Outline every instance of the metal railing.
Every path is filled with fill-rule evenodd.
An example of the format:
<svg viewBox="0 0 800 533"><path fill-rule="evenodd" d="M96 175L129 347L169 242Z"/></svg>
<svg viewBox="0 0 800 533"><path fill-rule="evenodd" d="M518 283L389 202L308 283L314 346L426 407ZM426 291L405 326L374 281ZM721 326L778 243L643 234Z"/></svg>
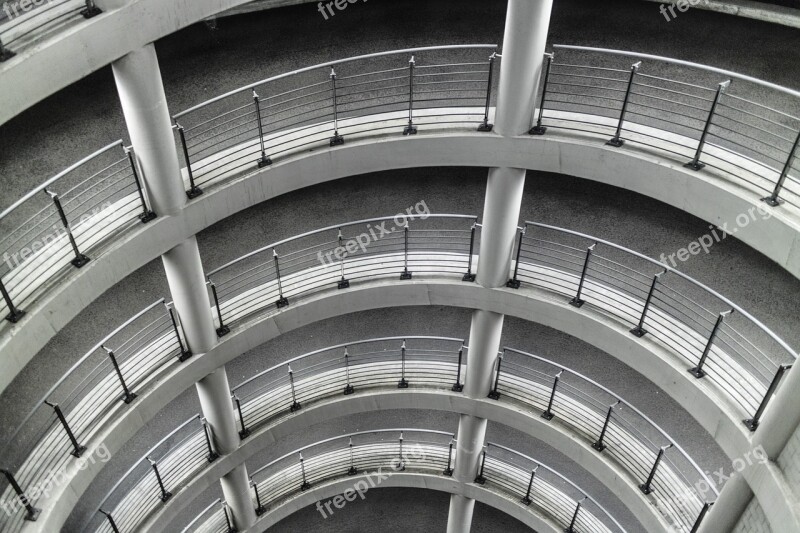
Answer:
<svg viewBox="0 0 800 533"><path fill-rule="evenodd" d="M189 354L177 313L162 298L141 311L105 337L76 362L47 392L22 421L14 432L3 444L6 452L3 466L27 494L33 494L35 487L42 487L50 483L54 472L67 468L71 457L80 457L84 454L87 442L95 438L105 425L136 398L138 390L153 382L174 364L187 358ZM20 528L27 513L20 507L17 512L0 514L0 526L5 532ZM15 508L18 499L11 485L2 494L0 500L8 510Z"/></svg>
<svg viewBox="0 0 800 533"><path fill-rule="evenodd" d="M280 241L252 252L210 272L208 278L212 291L219 326L218 333L224 334L232 324L265 309L283 307L314 292L336 287L346 289L354 282L395 277L405 280L412 279L414 274L454 276L460 279L472 280L473 258L478 252L476 217L469 215L431 214L414 217L386 217L339 224Z"/></svg>
<svg viewBox="0 0 800 533"><path fill-rule="evenodd" d="M537 118L531 134L544 134L549 127L609 136L608 144L619 148L626 142L658 150L685 163L686 167L697 170L709 165L759 194L765 202L775 207L783 201L800 208L800 92L730 71L675 59L632 52L576 46L554 45L555 54L547 54L544 80L540 91Z"/></svg>
<svg viewBox="0 0 800 533"><path fill-rule="evenodd" d="M383 475L402 472L447 476L452 474L451 468L458 459L455 455L454 436L444 432L416 429L389 429L360 432L324 440L288 454L254 471L252 475L253 495L261 515L289 498L317 485L365 473L369 474L381 470ZM504 447L490 443L486 446L493 451L482 463L481 476L475 483L484 484L510 499L517 501L530 497L525 503L532 509L561 526L575 532L598 533L625 532L624 528L600 505L572 482L540 462ZM205 522L195 520L183 532L204 532L219 531L219 526L224 524L223 508L212 509L212 516ZM530 472L535 469L538 473L531 490L527 491ZM523 485L516 482L522 479L526 480Z"/></svg>
<svg viewBox="0 0 800 533"><path fill-rule="evenodd" d="M580 307L585 304L632 327L631 333L639 337L649 335L665 348L687 362L687 369L696 379L710 379L748 418L743 422L754 431L783 374L796 361L797 353L772 331L746 311L712 289L675 269L627 248L585 234L528 221L520 231L515 253L517 261L509 287L518 287L521 282L564 295L573 306Z"/></svg>
<svg viewBox="0 0 800 533"><path fill-rule="evenodd" d="M219 457L213 445L213 436L211 428L200 415L195 415L165 437L149 450L121 477L101 503L82 531L92 530L103 533L134 532L159 507L167 503L176 491L201 470Z"/></svg>
<svg viewBox="0 0 800 533"><path fill-rule="evenodd" d="M73 267L80 268L90 260L89 252L98 252L121 231L127 229L133 221L147 222L155 217L147 202L134 153L119 140L81 160L45 182L0 213L0 225L3 235L0 239L0 253L4 260L0 264L0 316L16 323L24 314L24 307L59 277Z"/></svg>
<svg viewBox="0 0 800 533"><path fill-rule="evenodd" d="M656 508L677 531L695 531L704 516L704 509L719 495L716 486L685 450L646 415L605 387L581 374L550 360L511 348L505 347L496 361L492 378L493 384L490 398L511 400L541 413L542 418L566 426L592 445L595 450L609 457L629 475L632 483L638 484L641 490L654 498ZM708 494L700 493L707 487Z"/></svg>
<svg viewBox="0 0 800 533"><path fill-rule="evenodd" d="M272 164L273 160L289 153L319 146L343 144L348 137L366 134L384 134L396 132L412 136L420 128L435 129L445 126L464 126L490 132L489 111L492 102L496 46L483 44L417 48L365 55L316 65L266 79L226 93L173 116L186 163L190 198L201 194L203 185Z"/></svg>
<svg viewBox="0 0 800 533"><path fill-rule="evenodd" d="M19 0L10 0L4 3L4 8L0 13L0 63L16 55L16 51L45 37L66 24L94 17L102 12L96 5L94 0L49 0L45 2L23 2Z"/></svg>
<svg viewBox="0 0 800 533"><path fill-rule="evenodd" d="M627 474L628 481L654 498L654 507L679 531L688 531L698 526L717 491L713 483L678 443L646 416L609 390L580 374L551 361L507 347L490 378L493 382L491 398L517 403L564 427L605 455ZM248 438L253 431L287 417L317 402L367 391L406 389L422 389L461 392L467 348L457 338L408 336L372 339L333 346L296 357L253 376L232 390L232 403L241 437ZM193 447L179 443L167 452L174 458L193 454ZM271 496L269 492L260 492L257 505L260 509ZM112 516L133 525L123 508ZM138 494L149 491L138 485L128 489ZM189 479L188 475L172 482L184 485ZM700 494L701 487L709 487L710 494ZM221 525L222 510L215 515Z"/></svg>

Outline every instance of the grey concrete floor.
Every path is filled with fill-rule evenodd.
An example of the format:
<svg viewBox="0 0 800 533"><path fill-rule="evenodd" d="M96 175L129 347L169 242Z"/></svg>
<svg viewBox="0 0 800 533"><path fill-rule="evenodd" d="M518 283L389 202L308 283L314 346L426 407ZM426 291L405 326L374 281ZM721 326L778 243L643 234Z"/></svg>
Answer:
<svg viewBox="0 0 800 533"><path fill-rule="evenodd" d="M457 3L402 0L388 4L361 5L326 23L310 5L220 20L215 32L199 24L157 43L170 105L176 111L247 82L306 65L367 52L412 46L501 41L505 2L466 1ZM797 87L799 61L796 30L694 10L667 24L653 5L631 0L561 0L556 3L550 41L638 50L713 64ZM418 169L355 177L293 193L238 214L199 235L205 267L209 270L264 244L333 223L396 213L424 199L433 212L481 214L486 174L484 169ZM54 96L0 128L0 208L84 154L124 134L124 125L109 68ZM591 233L655 257L678 250L708 231L704 222L656 201L624 191L563 176L529 172L522 217ZM46 346L0 398L0 433L7 434L53 382L105 332L157 298L169 294L162 268L157 260L124 279L85 310ZM708 470L724 466L724 457L708 435L662 392L613 358L577 340L539 325L508 319L503 343L552 358L597 380L629 400L662 425ZM467 336L469 312L450 308L385 309L327 321L287 334L239 358L228 367L232 385L286 358L324 346L376 336L414 334ZM697 256L680 267L747 308L795 346L800 346L800 318L795 310L800 283L764 257L732 239L716 245L708 256ZM389 489L370 498L369 506L349 506L336 526L307 510L280 524L276 530L396 531L444 529L447 497ZM190 389L166 408L108 464L71 516L64 531L76 531L116 480L155 440L200 409L194 391ZM640 530L614 494L607 493L581 469L550 448L494 423L488 438L516 448L564 470L636 531ZM302 437L303 444L355 430L376 427L418 426L455 428L455 414L399 411L337 420L312 428ZM475 514L478 531L525 529L485 507ZM251 469L302 444L290 438L251 461ZM174 520L175 530L213 498L206 493ZM418 522L408 522L411 508ZM367 523L380 517L380 527Z"/></svg>

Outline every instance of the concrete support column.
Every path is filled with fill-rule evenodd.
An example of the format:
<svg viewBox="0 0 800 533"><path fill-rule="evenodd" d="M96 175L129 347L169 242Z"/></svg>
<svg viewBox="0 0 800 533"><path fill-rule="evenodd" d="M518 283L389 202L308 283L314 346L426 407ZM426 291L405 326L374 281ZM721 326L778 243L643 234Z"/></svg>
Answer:
<svg viewBox="0 0 800 533"><path fill-rule="evenodd" d="M488 288L502 287L510 279L512 255L514 243L518 236L518 226L526 173L525 169L520 169L503 167L490 169L488 178L482 222L480 251L476 279L479 284Z"/></svg>
<svg viewBox="0 0 800 533"><path fill-rule="evenodd" d="M484 310L477 310L473 312L468 347L468 362L465 380L464 393L467 397L475 399L482 399L487 397L491 389L492 383L492 372L500 347L501 337L504 320L504 315Z"/></svg>
<svg viewBox="0 0 800 533"><path fill-rule="evenodd" d="M699 528L698 533L731 533L753 497L753 493L743 475L736 475L727 481L720 494Z"/></svg>
<svg viewBox="0 0 800 533"><path fill-rule="evenodd" d="M209 351L217 344L217 340L209 296L205 285L206 281L196 238L193 236L162 255L162 260L168 281L173 301L180 317L189 347L193 353L205 353Z"/></svg>
<svg viewBox="0 0 800 533"><path fill-rule="evenodd" d="M162 258L175 307L178 311L189 348L195 354L207 353L218 343L210 304L205 282L205 278L196 238L192 237L164 254ZM215 447L218 453L226 455L238 450L240 439L236 427L228 377L224 365L197 382L196 387L202 411L212 431ZM224 495L237 529L246 530L256 522L255 508L251 499L248 473L245 465L241 465L220 479Z"/></svg>
<svg viewBox="0 0 800 533"><path fill-rule="evenodd" d="M149 199L154 210L158 216L177 215L187 202L167 104L154 44L150 44L132 52L111 64L128 130L136 156L141 168Z"/></svg>
<svg viewBox="0 0 800 533"><path fill-rule="evenodd" d="M776 462L800 424L800 402L797 401L796 392L800 386L800 373L795 365L790 369L768 407L751 441L751 448L755 449L761 446L771 462ZM753 491L743 476L735 476L726 483L718 499L700 529L700 533L727 533L737 524L753 497Z"/></svg>
<svg viewBox="0 0 800 533"><path fill-rule="evenodd" d="M513 136L527 133L531 126L537 91L541 75L546 42L548 34L553 0L509 0L508 5L502 52L501 68L494 131L505 136Z"/></svg>

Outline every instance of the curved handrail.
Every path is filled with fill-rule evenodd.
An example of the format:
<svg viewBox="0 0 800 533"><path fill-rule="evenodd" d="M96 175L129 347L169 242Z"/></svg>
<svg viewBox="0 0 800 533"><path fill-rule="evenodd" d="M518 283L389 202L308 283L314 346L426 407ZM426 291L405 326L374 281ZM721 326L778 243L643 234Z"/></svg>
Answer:
<svg viewBox="0 0 800 533"><path fill-rule="evenodd" d="M358 432L327 439L302 447L279 458L256 470L251 477L260 493L264 495L271 479L280 479L281 485L276 500L268 500L261 502L265 507L273 505L289 495L284 488L287 482L293 479L297 481L295 490L300 490L301 485L306 488L311 486L305 468L299 468L295 465L289 465L257 483L254 479L297 456L307 465L312 462L325 466L327 472L333 463L341 463L341 475L327 473L316 482L348 476L348 466L351 473L360 469L389 466L396 470L412 470L431 471L440 476L450 475L442 473L454 458L454 452L444 443L437 444L430 439L423 441L407 437L408 434L431 435L437 437L446 437L451 442L451 434L445 432L410 428L398 428ZM569 521L564 522L563 517L567 508L570 515L580 512L581 504L545 479L537 492L544 501L532 503L551 517L554 521L568 525ZM587 498L609 523L605 523L592 512L589 520L595 527L594 531L626 531L612 515L577 485L547 466L511 449L488 443L488 445L505 450L515 457L540 465L547 473L571 487ZM370 435L382 436L396 434L403 444L417 447L423 457L419 459L410 458L398 447L397 463L391 461L389 465L380 464L388 452L383 445L390 446L387 442L379 438L377 442L353 444L353 439ZM509 463L506 472L485 471L486 481L490 483L509 475L527 476L528 472L519 465ZM496 487L516 501L524 494L511 493L502 483ZM329 445L338 441L343 442L341 449L352 453L339 454L337 449ZM309 451L318 447L328 449L316 454L308 455ZM359 457L358 463L353 459L354 455ZM429 459L426 454L435 455Z"/></svg>
<svg viewBox="0 0 800 533"><path fill-rule="evenodd" d="M376 338L336 345L295 357L247 379L232 389L242 437L247 438L253 430L305 408L312 403L369 389L396 389L402 380L405 388L461 391L459 378L462 364L462 340L449 337L408 336ZM597 412L593 404L602 403L596 392L578 384L576 390L562 388L559 400L552 410L563 426L579 434L581 438L597 439L601 446L596 448L626 472L631 486L644 482L656 453L662 447L648 440L647 433L657 432L678 452L681 463L677 464L672 457L666 456L654 479L653 495L660 513L675 523L681 523L689 528L698 520L706 498L696 489L701 483L718 495L715 485L692 458L661 428L633 407L638 419L617 413L601 434L598 427L606 414ZM525 363L523 369L504 367L503 380L499 379L503 398L510 398L528 408L536 408L541 385L530 376L535 367ZM505 348L526 357L566 371L612 397L620 398L612 392L580 374L549 360L523 352ZM167 454L177 463L185 453L179 446L173 446ZM141 482L132 490L133 498L140 498L145 489ZM257 381L262 381L241 399L236 394ZM516 396L505 384L508 377L514 377L513 387L522 393ZM126 496L117 507L134 509ZM586 435L588 426L598 426L595 435ZM349 356L340 357L342 349L349 349ZM173 483L184 484L187 478L178 478ZM447 343L454 345L449 353L445 353ZM117 518L130 520L123 512ZM287 377L283 370L288 367L291 374ZM150 493L158 489L150 483ZM560 400L565 397L570 399L566 404ZM390 351L393 342L399 347ZM290 453L269 465L286 458Z"/></svg>
<svg viewBox="0 0 800 533"><path fill-rule="evenodd" d="M421 47L402 49L391 51L366 54L317 64L267 78L238 88L213 98L173 115L173 119L178 119L185 115L228 97L243 92L252 90L258 86L303 73L322 68L332 67L350 62L399 54L415 54L425 51L448 50L485 49L497 49L499 45L493 44L472 44L468 45L452 45Z"/></svg>

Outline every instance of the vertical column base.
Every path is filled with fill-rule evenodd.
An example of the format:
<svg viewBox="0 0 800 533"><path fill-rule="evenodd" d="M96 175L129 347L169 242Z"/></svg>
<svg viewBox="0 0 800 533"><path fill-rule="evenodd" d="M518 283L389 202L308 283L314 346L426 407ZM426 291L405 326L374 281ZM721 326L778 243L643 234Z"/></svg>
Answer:
<svg viewBox="0 0 800 533"><path fill-rule="evenodd" d="M456 494L451 496L448 518L447 533L469 533L471 526L474 510L475 500Z"/></svg>

